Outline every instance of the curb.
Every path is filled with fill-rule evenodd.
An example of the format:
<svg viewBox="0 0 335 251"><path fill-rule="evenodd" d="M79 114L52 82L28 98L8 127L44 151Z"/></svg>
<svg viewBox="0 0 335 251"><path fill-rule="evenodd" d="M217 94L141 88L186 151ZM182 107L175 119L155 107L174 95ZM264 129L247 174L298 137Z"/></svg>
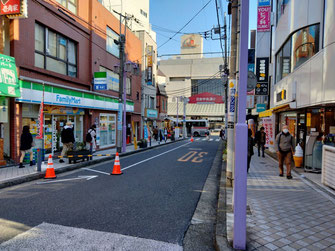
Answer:
<svg viewBox="0 0 335 251"><path fill-rule="evenodd" d="M228 241L226 223L227 223L226 216L227 207L226 200L226 161L223 161L219 186L219 192L217 208L217 217L216 221L215 238L215 248L217 251L230 250L234 250L230 245Z"/></svg>
<svg viewBox="0 0 335 251"><path fill-rule="evenodd" d="M3 181L0 184L0 189L12 186L17 185L31 181L43 178L45 174L45 170L44 172L35 173ZM62 167L57 169L55 169L55 173L58 174L88 166L97 164L109 161L114 160L115 156L115 154L111 155L113 156L105 157L100 159L83 162L77 164L73 164L69 166ZM156 148L167 145L175 143L186 140L188 139L181 139L179 140L173 141L144 148L139 149L137 150L119 154L120 157L132 155L138 153Z"/></svg>

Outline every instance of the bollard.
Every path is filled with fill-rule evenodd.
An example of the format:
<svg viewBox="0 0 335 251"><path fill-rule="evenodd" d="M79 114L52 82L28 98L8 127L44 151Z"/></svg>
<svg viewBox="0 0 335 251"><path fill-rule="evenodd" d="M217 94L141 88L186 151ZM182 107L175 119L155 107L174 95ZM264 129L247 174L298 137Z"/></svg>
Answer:
<svg viewBox="0 0 335 251"><path fill-rule="evenodd" d="M37 172L41 172L42 157L42 152L40 148L38 148L37 151Z"/></svg>

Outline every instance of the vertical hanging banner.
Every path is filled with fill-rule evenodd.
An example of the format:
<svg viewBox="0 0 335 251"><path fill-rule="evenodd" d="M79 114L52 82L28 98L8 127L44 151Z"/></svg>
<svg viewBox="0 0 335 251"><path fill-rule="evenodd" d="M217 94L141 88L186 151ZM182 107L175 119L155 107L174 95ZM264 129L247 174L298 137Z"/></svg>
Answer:
<svg viewBox="0 0 335 251"><path fill-rule="evenodd" d="M151 85L153 84L152 81L152 74L153 58L153 46L147 46L147 62L146 79L147 85Z"/></svg>
<svg viewBox="0 0 335 251"><path fill-rule="evenodd" d="M228 102L229 100L228 107L228 122L234 122L235 118L235 104L236 84L235 86L236 81L234 80L230 80L229 85L229 93Z"/></svg>
<svg viewBox="0 0 335 251"><path fill-rule="evenodd" d="M260 32L265 32L270 31L271 25L271 6L259 6L258 9L257 27L257 31Z"/></svg>
<svg viewBox="0 0 335 251"><path fill-rule="evenodd" d="M44 110L43 112L44 106L44 99L43 97L41 104L40 103L40 108L39 112L38 121L37 132L36 139L43 139L43 132L44 118L43 120L44 116Z"/></svg>
<svg viewBox="0 0 335 251"><path fill-rule="evenodd" d="M274 131L275 133L274 124L274 118L272 115L271 117L267 117L262 119L263 123L263 126L265 130L266 136L266 142L265 146L268 147L274 147L275 138Z"/></svg>

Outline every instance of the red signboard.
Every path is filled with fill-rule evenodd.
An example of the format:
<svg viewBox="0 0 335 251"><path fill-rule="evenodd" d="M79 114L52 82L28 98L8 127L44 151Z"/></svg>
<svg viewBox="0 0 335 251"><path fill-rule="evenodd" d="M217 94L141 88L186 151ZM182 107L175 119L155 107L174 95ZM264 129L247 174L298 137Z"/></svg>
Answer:
<svg viewBox="0 0 335 251"><path fill-rule="evenodd" d="M270 31L271 25L271 6L264 6L262 7L258 7L258 11L257 26L257 31L261 32Z"/></svg>
<svg viewBox="0 0 335 251"><path fill-rule="evenodd" d="M1 0L0 5L1 5L0 14L3 15L10 15L21 14L21 0Z"/></svg>
<svg viewBox="0 0 335 251"><path fill-rule="evenodd" d="M223 97L221 96L206 92L197 95L191 96L188 103L224 103L223 101Z"/></svg>

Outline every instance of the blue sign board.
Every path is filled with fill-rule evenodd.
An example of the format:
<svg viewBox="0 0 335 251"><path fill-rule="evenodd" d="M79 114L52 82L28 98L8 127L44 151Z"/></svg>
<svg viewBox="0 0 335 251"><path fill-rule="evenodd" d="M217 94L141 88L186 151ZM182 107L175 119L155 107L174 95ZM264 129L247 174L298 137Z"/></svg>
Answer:
<svg viewBox="0 0 335 251"><path fill-rule="evenodd" d="M117 126L118 130L122 130L122 112L123 104L119 103L118 115L118 119L117 122L118 120L118 124Z"/></svg>
<svg viewBox="0 0 335 251"><path fill-rule="evenodd" d="M257 113L262 112L266 110L266 104L256 104L256 111Z"/></svg>
<svg viewBox="0 0 335 251"><path fill-rule="evenodd" d="M147 139L148 139L148 130L146 125L144 125L144 138Z"/></svg>
<svg viewBox="0 0 335 251"><path fill-rule="evenodd" d="M146 109L146 117L149 118L157 118L158 114L157 110L153 109Z"/></svg>
<svg viewBox="0 0 335 251"><path fill-rule="evenodd" d="M255 64L248 64L248 71L249 71L254 73L255 71Z"/></svg>
<svg viewBox="0 0 335 251"><path fill-rule="evenodd" d="M107 84L94 84L94 90L107 90Z"/></svg>
<svg viewBox="0 0 335 251"><path fill-rule="evenodd" d="M270 6L271 5L270 0L258 0L258 6Z"/></svg>

